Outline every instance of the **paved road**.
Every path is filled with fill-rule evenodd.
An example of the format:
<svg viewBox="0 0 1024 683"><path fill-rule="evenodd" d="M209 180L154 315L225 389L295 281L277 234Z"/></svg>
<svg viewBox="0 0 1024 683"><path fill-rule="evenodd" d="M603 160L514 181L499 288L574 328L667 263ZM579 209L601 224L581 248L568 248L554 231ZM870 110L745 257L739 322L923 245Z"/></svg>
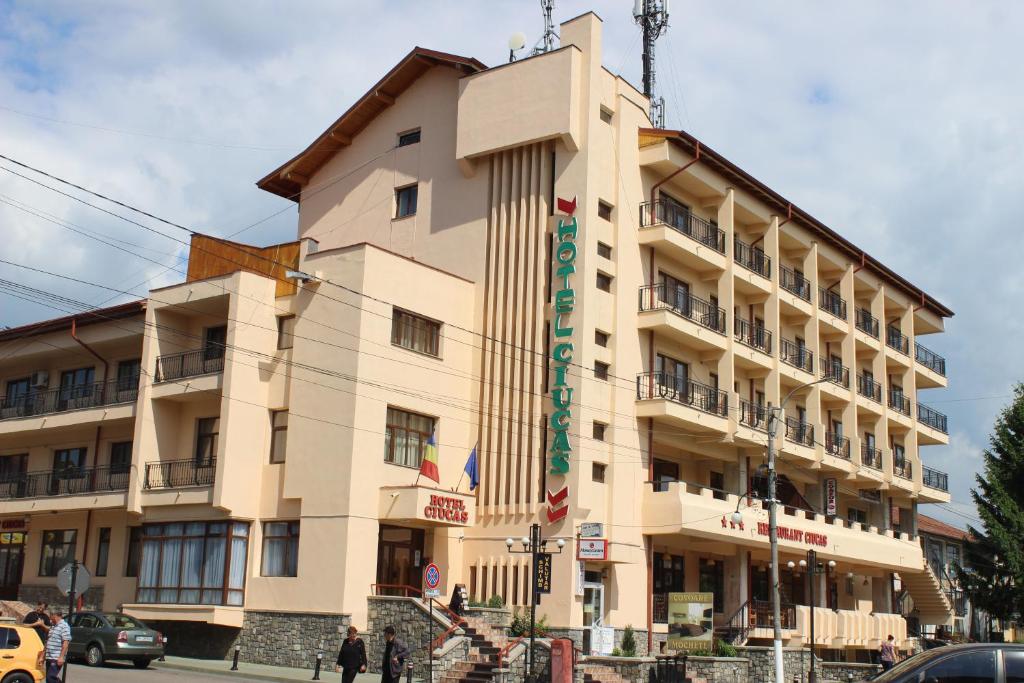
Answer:
<svg viewBox="0 0 1024 683"><path fill-rule="evenodd" d="M146 670L138 670L129 664L124 664L113 662L98 668L92 668L79 664L71 664L68 671L67 683L181 683L192 682L225 683L230 680L239 683L267 683L264 681L244 677L244 674L224 675L205 674L192 671L184 671L158 670L152 667ZM340 675L332 672L322 674L322 680L326 683L340 682Z"/></svg>

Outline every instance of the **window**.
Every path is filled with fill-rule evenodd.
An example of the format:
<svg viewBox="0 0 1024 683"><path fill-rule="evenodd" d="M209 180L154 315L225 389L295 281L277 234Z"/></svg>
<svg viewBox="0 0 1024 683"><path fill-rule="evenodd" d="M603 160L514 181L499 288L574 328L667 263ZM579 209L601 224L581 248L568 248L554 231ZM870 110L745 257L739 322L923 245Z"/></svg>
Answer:
<svg viewBox="0 0 1024 683"><path fill-rule="evenodd" d="M995 683L996 679L994 651L969 651L953 655L926 669L923 680L938 683Z"/></svg>
<svg viewBox="0 0 1024 683"><path fill-rule="evenodd" d="M27 463L28 453L0 456L0 483L16 482L22 479L27 471Z"/></svg>
<svg viewBox="0 0 1024 683"><path fill-rule="evenodd" d="M243 605L249 526L247 522L195 522L143 525L142 530L142 548L136 599L139 603L166 604Z"/></svg>
<svg viewBox="0 0 1024 683"><path fill-rule="evenodd" d="M13 628L5 627L0 629L0 649L11 650L17 650L21 645L21 639L18 631Z"/></svg>
<svg viewBox="0 0 1024 683"><path fill-rule="evenodd" d="M418 185L414 184L403 188L399 188L395 190L396 204L396 209L395 218L401 218L410 216L415 214L417 209L418 191Z"/></svg>
<svg viewBox="0 0 1024 683"><path fill-rule="evenodd" d="M416 129L398 135L398 147L407 146L419 143L421 139L421 129Z"/></svg>
<svg viewBox="0 0 1024 683"><path fill-rule="evenodd" d="M99 529L96 567L95 576L106 576L108 564L110 543L111 527L104 527Z"/></svg>
<svg viewBox="0 0 1024 683"><path fill-rule="evenodd" d="M221 325L212 327L206 328L204 332L204 361L215 361L222 360L225 355L227 329L226 325ZM210 368L204 368L204 371L213 371L220 368L216 364L211 364Z"/></svg>
<svg viewBox="0 0 1024 683"><path fill-rule="evenodd" d="M596 285L598 289L609 293L611 290L612 277L604 273L598 272L596 278Z"/></svg>
<svg viewBox="0 0 1024 683"><path fill-rule="evenodd" d="M600 441L604 441L606 434L607 424L595 421L593 423L593 439Z"/></svg>
<svg viewBox="0 0 1024 683"><path fill-rule="evenodd" d="M391 344L417 352L439 357L440 323L396 308L393 311Z"/></svg>
<svg viewBox="0 0 1024 683"><path fill-rule="evenodd" d="M219 431L219 417L214 417L196 419L196 440L194 458L197 465L210 465L215 461Z"/></svg>
<svg viewBox="0 0 1024 683"><path fill-rule="evenodd" d="M117 391L128 391L137 389L141 372L141 359L129 359L131 360L119 361L117 368Z"/></svg>
<svg viewBox="0 0 1024 683"><path fill-rule="evenodd" d="M689 395L688 386L688 364L658 353L656 358L655 369L656 378L659 385L659 393L665 394L667 398L671 398L671 392L665 392L665 388L672 390L686 401Z"/></svg>
<svg viewBox="0 0 1024 683"><path fill-rule="evenodd" d="M436 422L434 418L389 407L387 413L387 420L385 440L385 462L408 467L419 467L428 441L434 433Z"/></svg>
<svg viewBox="0 0 1024 683"><path fill-rule="evenodd" d="M699 564L699 592L713 592L713 609L716 613L724 611L724 565L722 561L715 561L700 559Z"/></svg>
<svg viewBox="0 0 1024 683"><path fill-rule="evenodd" d="M612 247L602 242L598 242L597 248L597 252L600 257L610 260L612 257Z"/></svg>
<svg viewBox="0 0 1024 683"><path fill-rule="evenodd" d="M598 204L598 217L602 219L607 221L611 221L612 215L613 206L610 204L599 199Z"/></svg>
<svg viewBox="0 0 1024 683"><path fill-rule="evenodd" d="M84 468L87 454L87 448L83 447L63 449L55 450L53 460L53 473L55 478L73 477L80 476Z"/></svg>
<svg viewBox="0 0 1024 683"><path fill-rule="evenodd" d="M40 564L38 574L42 577L55 577L60 569L75 557L77 530L52 530L43 532L41 550Z"/></svg>
<svg viewBox="0 0 1024 683"><path fill-rule="evenodd" d="M683 592L685 588L685 562L683 557L656 552L653 555L652 573L653 577L653 622L658 623L668 623L668 593L675 592Z"/></svg>
<svg viewBox="0 0 1024 683"><path fill-rule="evenodd" d="M601 121L610 124L612 121L613 115L612 111L602 106L600 109L599 113Z"/></svg>
<svg viewBox="0 0 1024 683"><path fill-rule="evenodd" d="M599 361L594 361L594 375L596 379L607 380L609 375L609 364Z"/></svg>
<svg viewBox="0 0 1024 683"><path fill-rule="evenodd" d="M593 463L592 468L592 478L594 482L601 483L605 483L606 464L597 463Z"/></svg>
<svg viewBox="0 0 1024 683"><path fill-rule="evenodd" d="M277 341L277 349L289 349L293 348L294 340L294 333L296 321L296 316L291 315L277 317L277 328L278 332Z"/></svg>
<svg viewBox="0 0 1024 683"><path fill-rule="evenodd" d="M139 563L141 552L141 526L128 527L128 539L125 572L125 577L138 577Z"/></svg>
<svg viewBox="0 0 1024 683"><path fill-rule="evenodd" d="M264 522L264 537L261 570L261 575L269 577L297 577L298 548L299 540L299 521L291 522Z"/></svg>
<svg viewBox="0 0 1024 683"><path fill-rule="evenodd" d="M858 523L867 526L867 511L851 507L848 510L848 520L851 524Z"/></svg>
<svg viewBox="0 0 1024 683"><path fill-rule="evenodd" d="M278 410L276 411L271 411L271 437L270 460L271 464L281 463L285 462L286 456L286 444L288 417L288 410Z"/></svg>
<svg viewBox="0 0 1024 683"><path fill-rule="evenodd" d="M132 459L132 441L111 443L109 468L111 474L124 474L130 470Z"/></svg>
<svg viewBox="0 0 1024 683"><path fill-rule="evenodd" d="M599 330L595 330L595 343L599 346L607 348L610 336L608 333Z"/></svg>

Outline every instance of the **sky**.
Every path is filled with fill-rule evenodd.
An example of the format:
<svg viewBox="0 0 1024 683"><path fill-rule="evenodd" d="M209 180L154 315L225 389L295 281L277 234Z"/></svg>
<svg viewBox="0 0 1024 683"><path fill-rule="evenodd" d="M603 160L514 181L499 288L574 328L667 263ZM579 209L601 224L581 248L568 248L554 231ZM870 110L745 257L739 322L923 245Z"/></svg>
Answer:
<svg viewBox="0 0 1024 683"><path fill-rule="evenodd" d="M673 0L669 31L656 44L658 89L666 101L668 127L685 129L956 311L945 332L923 343L947 358L949 389L923 394L923 401L949 415L950 445L922 449L924 464L949 472L953 504L922 511L963 527L974 515L969 492L994 420L1024 373L1022 298L1024 243L1016 229L1024 215L1024 135L1024 85L1019 66L1024 60L1024 4L977 0L970 3L935 0L832 2L793 0ZM197 231L262 245L295 239L296 205L257 189L254 182L302 149L415 45L477 58L489 66L506 62L508 37L521 30L531 44L542 35L541 13L536 0L350 2L346 0L283 2L195 0L167 3L110 0L29 2L0 0L0 154L43 169ZM114 218L0 170L0 259L137 293L183 280L185 245ZM640 43L629 0L556 1L556 23L593 9L604 21L604 61L609 70L640 83ZM128 296L0 263L0 277L97 305L126 300ZM0 326L13 326L63 314L40 303L12 297L0 291ZM183 232L137 216L140 223L188 241ZM1 159L0 166L41 179Z"/></svg>

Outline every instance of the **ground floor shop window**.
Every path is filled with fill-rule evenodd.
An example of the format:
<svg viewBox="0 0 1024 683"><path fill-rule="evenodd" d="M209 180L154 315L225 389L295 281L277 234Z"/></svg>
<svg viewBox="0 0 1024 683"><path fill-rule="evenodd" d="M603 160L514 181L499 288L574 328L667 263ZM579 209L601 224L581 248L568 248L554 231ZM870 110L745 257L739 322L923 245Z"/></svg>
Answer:
<svg viewBox="0 0 1024 683"><path fill-rule="evenodd" d="M230 605L243 605L249 526L246 522L190 522L183 523L144 525L142 529L142 543L137 596L138 603Z"/></svg>
<svg viewBox="0 0 1024 683"><path fill-rule="evenodd" d="M720 613L724 611L724 563L719 560L708 560L701 558L699 566L699 592L713 592L713 612Z"/></svg>
<svg viewBox="0 0 1024 683"><path fill-rule="evenodd" d="M58 571L66 564L74 559L76 546L77 530L52 530L43 532L39 572L39 576L57 576Z"/></svg>
<svg viewBox="0 0 1024 683"><path fill-rule="evenodd" d="M668 594L672 592L685 592L685 559L681 556L655 552L653 556L653 619L655 623L668 623Z"/></svg>

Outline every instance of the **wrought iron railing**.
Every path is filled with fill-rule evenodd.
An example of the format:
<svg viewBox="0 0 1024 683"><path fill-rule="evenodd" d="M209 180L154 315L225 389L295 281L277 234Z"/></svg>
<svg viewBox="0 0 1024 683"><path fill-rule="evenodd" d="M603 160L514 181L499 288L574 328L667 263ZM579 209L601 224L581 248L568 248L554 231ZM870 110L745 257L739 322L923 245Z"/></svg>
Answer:
<svg viewBox="0 0 1024 683"><path fill-rule="evenodd" d="M881 402L881 384L870 377L863 375L857 375L857 390L859 394L879 403Z"/></svg>
<svg viewBox="0 0 1024 683"><path fill-rule="evenodd" d="M736 340L745 345L768 354L772 353L772 333L763 326L752 322L738 316L734 316L734 332Z"/></svg>
<svg viewBox="0 0 1024 683"><path fill-rule="evenodd" d="M653 202L643 202L640 207L640 218L641 228L659 224L665 224L692 239L725 255L725 232L709 221L696 216L689 209L661 200L657 200Z"/></svg>
<svg viewBox="0 0 1024 683"><path fill-rule="evenodd" d="M886 345L905 355L909 355L909 338L900 331L900 329L890 325L886 331Z"/></svg>
<svg viewBox="0 0 1024 683"><path fill-rule="evenodd" d="M848 460L850 459L850 443L849 438L842 435L831 432L825 432L825 452L832 456Z"/></svg>
<svg viewBox="0 0 1024 683"><path fill-rule="evenodd" d="M918 415L918 421L943 433L947 433L947 416L923 404L917 403Z"/></svg>
<svg viewBox="0 0 1024 683"><path fill-rule="evenodd" d="M855 320L856 328L866 333L878 340L880 327L878 319L874 317L868 309L862 308L857 308L855 312Z"/></svg>
<svg viewBox="0 0 1024 683"><path fill-rule="evenodd" d="M146 464L144 483L145 489L158 489L209 486L214 483L216 464L216 458L200 460L191 459L151 462Z"/></svg>
<svg viewBox="0 0 1024 683"><path fill-rule="evenodd" d="M893 465L893 472L895 476L905 479L912 479L912 463L908 460L905 458L899 459L894 458Z"/></svg>
<svg viewBox="0 0 1024 683"><path fill-rule="evenodd" d="M774 628L774 614L772 601L764 600L750 600L749 623L752 628ZM780 629L791 629L796 628L796 611L794 603L782 603L780 614Z"/></svg>
<svg viewBox="0 0 1024 683"><path fill-rule="evenodd" d="M133 402L137 400L139 379L138 374L125 378L61 388L15 394L0 398L0 420L5 419L29 417L82 409Z"/></svg>
<svg viewBox="0 0 1024 683"><path fill-rule="evenodd" d="M668 286L663 283L642 286L639 291L639 311L662 310L667 310L716 332L725 334L725 310L708 302Z"/></svg>
<svg viewBox="0 0 1024 683"><path fill-rule="evenodd" d="M155 382L169 381L223 371L224 361L223 349L198 349L174 354L159 356L157 360Z"/></svg>
<svg viewBox="0 0 1024 683"><path fill-rule="evenodd" d="M820 361L821 373L821 377L826 379L830 382L848 389L850 385L849 378L849 369L841 363L831 359L821 357Z"/></svg>
<svg viewBox="0 0 1024 683"><path fill-rule="evenodd" d="M814 447L814 426L802 421L788 416L785 420L785 439L791 442L809 447Z"/></svg>
<svg viewBox="0 0 1024 683"><path fill-rule="evenodd" d="M843 320L847 320L847 302L837 293L828 289L819 286L819 308Z"/></svg>
<svg viewBox="0 0 1024 683"><path fill-rule="evenodd" d="M768 410L766 406L741 398L739 399L740 413L739 420L740 424L762 431L767 431L768 419Z"/></svg>
<svg viewBox="0 0 1024 683"><path fill-rule="evenodd" d="M926 367L943 376L946 376L946 362L944 358L926 348L915 341L915 358L917 362Z"/></svg>
<svg viewBox="0 0 1024 683"><path fill-rule="evenodd" d="M710 386L691 380L685 382L676 376L668 373L648 372L637 376L637 400L664 399L696 408L704 412L724 417L728 416L728 398L727 393Z"/></svg>
<svg viewBox="0 0 1024 683"><path fill-rule="evenodd" d="M781 337L780 342L780 360L784 363L810 373L814 372L813 353L808 348Z"/></svg>
<svg viewBox="0 0 1024 683"><path fill-rule="evenodd" d="M771 278L771 258L760 248L745 243L738 239L734 239L734 258L736 263L753 272L765 278Z"/></svg>
<svg viewBox="0 0 1024 683"><path fill-rule="evenodd" d="M922 470L922 482L924 486L941 491L948 492L948 474L923 465Z"/></svg>
<svg viewBox="0 0 1024 683"><path fill-rule="evenodd" d="M888 407L910 417L911 407L911 402L904 394L902 390L898 390L890 388L888 392Z"/></svg>
<svg viewBox="0 0 1024 683"><path fill-rule="evenodd" d="M0 500L73 495L91 493L122 491L127 490L130 476L130 466L105 466L90 468L69 468L56 470L28 472L0 478Z"/></svg>
<svg viewBox="0 0 1024 683"><path fill-rule="evenodd" d="M802 275L787 267L779 265L780 277L780 286L785 290L795 295L808 302L811 302L811 284L809 280Z"/></svg>
<svg viewBox="0 0 1024 683"><path fill-rule="evenodd" d="M864 466L879 470L883 469L882 458L882 450L869 446L867 442L862 442L861 447L861 461Z"/></svg>

